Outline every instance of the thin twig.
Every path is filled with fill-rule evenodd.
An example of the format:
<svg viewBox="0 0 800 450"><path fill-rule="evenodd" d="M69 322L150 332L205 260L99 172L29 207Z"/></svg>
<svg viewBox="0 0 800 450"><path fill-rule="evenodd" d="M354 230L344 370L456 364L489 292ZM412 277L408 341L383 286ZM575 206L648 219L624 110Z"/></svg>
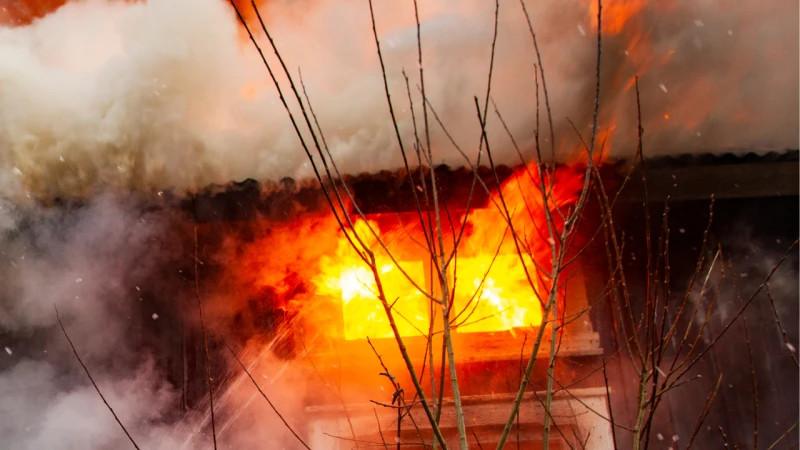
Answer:
<svg viewBox="0 0 800 450"><path fill-rule="evenodd" d="M775 322L782 336L784 345L786 347L796 366L800 367L800 363L796 355L796 351L794 346L790 343L787 332L784 328L779 318L778 312L776 307L775 302L770 290L769 283L765 284L765 292L770 302L771 307L773 314L775 318Z"/></svg>
<svg viewBox="0 0 800 450"><path fill-rule="evenodd" d="M722 373L718 377L712 390L709 394L696 424L695 429L693 433L690 438L686 448L688 449L691 448L692 444L698 433L701 428L704 421L710 411L711 405L718 391L722 378Z"/></svg>
<svg viewBox="0 0 800 450"><path fill-rule="evenodd" d="M724 448L729 448L729 446L727 436L722 427L720 426L718 426L718 428L720 432L723 443Z"/></svg>
<svg viewBox="0 0 800 450"><path fill-rule="evenodd" d="M138 450L140 449L130 434L120 420L101 392L86 366L81 359L73 343L68 335L59 315L57 307L54 305L57 319L62 331L69 343L76 358L81 365L99 395L104 403L126 435L134 447Z"/></svg>
<svg viewBox="0 0 800 450"><path fill-rule="evenodd" d="M385 450L388 450L388 445L384 437L381 426L379 418L377 414L377 410L373 409L376 421L378 428L379 435L383 444Z"/></svg>
<svg viewBox="0 0 800 450"><path fill-rule="evenodd" d="M214 449L217 450L217 445L215 419L213 397L213 390L210 357L206 329L204 323L201 298L199 286L199 271L198 262L199 264L197 227L195 224L194 229L194 255L195 291L203 338L205 352L207 383L209 395L211 424L212 426L212 434Z"/></svg>
<svg viewBox="0 0 800 450"><path fill-rule="evenodd" d="M605 385L606 391L606 395L609 411L609 418L611 423L614 424L614 420L609 388L608 379L606 368L606 362L603 358L602 365ZM613 444L615 450L618 450L617 444L616 427L612 425L611 428Z"/></svg>
<svg viewBox="0 0 800 450"><path fill-rule="evenodd" d="M749 362L752 387L753 391L752 395L754 411L753 414L753 449L758 449L758 428L759 414L758 391L758 387L756 375L754 359L749 328L747 321L747 315L742 314L742 323L744 331L748 353ZM736 297L741 308L743 304L738 281L734 271L732 261L729 261L729 266L731 270L733 283Z"/></svg>
<svg viewBox="0 0 800 450"><path fill-rule="evenodd" d="M767 450L771 450L774 448L799 425L797 420L793 425L784 432Z"/></svg>
<svg viewBox="0 0 800 450"><path fill-rule="evenodd" d="M253 383L259 392L286 427L294 436L306 449L310 450L310 448L288 423L286 420L269 398L262 390L257 382L238 356L226 341L224 342L226 346L244 371Z"/></svg>
<svg viewBox="0 0 800 450"><path fill-rule="evenodd" d="M472 433L477 445L478 445L478 448L482 450L482 446L475 431L473 430L472 429Z"/></svg>

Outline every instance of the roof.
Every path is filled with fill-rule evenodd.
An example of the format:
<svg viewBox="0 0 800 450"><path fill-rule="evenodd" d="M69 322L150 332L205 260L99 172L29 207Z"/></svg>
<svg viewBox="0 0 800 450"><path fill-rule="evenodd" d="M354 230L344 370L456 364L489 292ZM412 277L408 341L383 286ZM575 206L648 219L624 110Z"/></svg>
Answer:
<svg viewBox="0 0 800 450"><path fill-rule="evenodd" d="M653 201L662 201L668 196L674 201L708 199L712 194L717 198L748 198L798 195L800 153L796 150L781 152L733 154L686 154L654 157L645 159L649 199ZM325 210L328 205L317 182L301 183L286 177L279 183L266 184L250 179L221 186L209 186L184 204L198 221L235 220L249 220L260 216L280 221L302 213ZM404 170L348 175L344 178L364 213L413 211L415 207L408 175ZM455 209L468 198L474 173L468 168L453 168L442 165L435 167L442 200ZM630 201L642 201L641 177L635 172L620 199ZM605 176L621 180L629 171L631 161L617 161L604 164ZM489 188L498 185L490 169L482 166L478 175ZM478 185L473 194L473 205L482 205L488 201L485 191ZM497 179L501 182L510 176L516 168L497 166ZM420 173L415 170L411 175L418 181Z"/></svg>

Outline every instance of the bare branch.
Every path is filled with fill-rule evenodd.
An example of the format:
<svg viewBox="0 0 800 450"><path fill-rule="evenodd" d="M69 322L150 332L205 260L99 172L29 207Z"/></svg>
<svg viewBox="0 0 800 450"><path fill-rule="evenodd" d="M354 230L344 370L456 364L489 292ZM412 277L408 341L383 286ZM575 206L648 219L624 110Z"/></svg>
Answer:
<svg viewBox="0 0 800 450"><path fill-rule="evenodd" d="M215 450L217 446L215 419L213 397L213 388L210 357L206 329L204 323L201 298L199 286L199 273L198 262L199 264L197 227L195 224L194 229L194 264L195 286L195 291L199 315L203 338L205 354L207 386L209 395L211 426L212 424L212 436Z"/></svg>
<svg viewBox="0 0 800 450"><path fill-rule="evenodd" d="M83 368L95 389L108 409L112 414L114 418L126 435L134 447L138 450L140 449L130 434L120 420L101 392L86 366L81 359L73 343L68 335L59 315L57 307L54 305L57 319L63 333L70 345L76 358Z"/></svg>
<svg viewBox="0 0 800 450"><path fill-rule="evenodd" d="M245 366L238 356L228 344L227 342L224 342L226 346L255 386L259 392L286 427L294 436L306 449L310 450L310 448L298 434L294 430L289 424L273 403L263 391L252 375Z"/></svg>

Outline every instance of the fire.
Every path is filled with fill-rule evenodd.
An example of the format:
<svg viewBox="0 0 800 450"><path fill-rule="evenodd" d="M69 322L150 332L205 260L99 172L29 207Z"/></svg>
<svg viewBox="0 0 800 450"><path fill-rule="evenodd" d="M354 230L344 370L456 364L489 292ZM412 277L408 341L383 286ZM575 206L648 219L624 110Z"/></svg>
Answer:
<svg viewBox="0 0 800 450"><path fill-rule="evenodd" d="M378 298L376 282L372 272L362 264L361 266L342 268L339 278L328 279L328 287L334 290L339 289L341 293L344 338L348 340L363 338L368 336L374 338L389 338L394 336L384 309ZM427 328L428 315L425 298L391 262L380 266L379 272L382 286L386 292L397 296L392 310L399 333L403 336L424 335ZM411 278L423 279L423 267L421 262L413 263L405 262L404 269Z"/></svg>
<svg viewBox="0 0 800 450"><path fill-rule="evenodd" d="M37 19L41 18L63 6L69 0L27 0L23 1L4 2L4 6L0 10L0 25L17 26L24 26L29 24Z"/></svg>
<svg viewBox="0 0 800 450"><path fill-rule="evenodd" d="M25 26L52 13L73 0L14 0L16 1L3 2L3 6L0 10L0 25L9 26ZM233 0L233 2L248 25L254 31L261 28L250 0ZM256 4L262 14L262 19L267 20L263 16L264 6L268 0L257 0ZM241 33L240 38L243 42L247 42L249 38L243 26L239 29ZM135 3L142 0L111 0L120 2ZM229 0L219 0L227 3Z"/></svg>
<svg viewBox="0 0 800 450"><path fill-rule="evenodd" d="M537 165L519 171L508 179L487 207L470 211L464 219L470 232L465 236L457 254L448 267L448 286L454 290L451 316L454 329L459 333L512 331L516 328L539 326L542 321L542 303L539 297L545 290L546 281L536 267L549 268L551 251L546 208L550 210L554 234L561 228L556 210L564 213L575 200L582 185L582 172L563 167L544 176L545 187L552 181L554 187L546 203L538 190L541 185ZM415 230L382 230L379 221L391 222L391 214L379 214L366 221L358 219L354 222L355 233L375 252L377 273L386 301L390 306L400 336L419 336L428 334L431 305L428 295L436 296L438 282L428 253L418 245L425 238L413 235ZM316 295L335 299L341 304L343 337L347 340L369 338L389 338L394 336L375 281L376 275L355 251L347 237L339 233L335 255L321 257L319 271L313 278ZM522 237L519 251L505 223L504 214L495 207L503 200L508 205L515 234ZM448 239L452 241L452 231L447 228Z"/></svg>
<svg viewBox="0 0 800 450"><path fill-rule="evenodd" d="M379 298L379 291L374 274L358 255L346 237L339 236L335 255L321 257L319 272L313 279L317 295L330 297L341 301L343 324L343 337L348 340L363 338L388 338L394 336L386 312ZM422 330L428 330L428 309L427 300L423 294L414 284L425 287L424 266L422 261L397 261L396 265L387 254L376 251L377 272L386 301L391 303L393 315L399 333L403 336L411 336L425 334ZM364 221L359 219L354 222L354 230L365 243L375 250L379 245L371 230L379 231L379 225L371 221Z"/></svg>
<svg viewBox="0 0 800 450"><path fill-rule="evenodd" d="M441 319L441 306L430 299L442 297L437 272L423 243L425 239L416 212L400 215L391 213L373 214L364 219L352 215L353 229L346 236L331 215L308 214L283 224L265 223L259 239L241 250L232 247L226 260L235 261L230 280L237 289L248 286L291 316L300 318L305 327L330 338L348 340L393 338L394 334L386 310L388 305L399 335L406 337L425 337L431 330L431 313ZM450 317L454 333L505 332L539 326L542 322L542 299L546 299L548 282L546 274L551 264L551 241L547 215L557 237L562 225L560 217L573 207L583 183L584 162L542 170L535 164L519 169L507 179L486 205L469 211L451 211L442 217L446 255L451 255L455 235L465 222L463 235L454 257L449 260L446 273L452 301ZM374 253L375 273L351 244L361 248L362 243ZM508 207L514 231L519 238L518 248L504 214L497 207L503 200ZM538 190L542 184L552 187L545 202ZM435 319L433 332L441 332L441 326Z"/></svg>
<svg viewBox="0 0 800 450"><path fill-rule="evenodd" d="M251 32L255 34L261 33L261 27L256 12L253 8L250 0L232 0L236 10L238 10ZM256 5L263 21L267 21L264 5L265 6L268 0L256 0ZM243 44L249 44L249 36L245 28L239 24L239 38Z"/></svg>
<svg viewBox="0 0 800 450"><path fill-rule="evenodd" d="M602 30L604 34L619 34L625 29L626 25L642 11L648 3L647 0L613 0L603 2ZM597 14L597 1L591 1L589 15L591 21L595 23Z"/></svg>
<svg viewBox="0 0 800 450"><path fill-rule="evenodd" d="M485 332L511 330L523 327L538 326L543 318L540 301L528 283L526 276L518 255L499 255L495 258L491 255L482 255L474 258L466 258L460 262L457 271L457 279L465 283L466 287L457 291L455 299L455 307L457 311L463 311L462 316L459 320L458 332Z"/></svg>

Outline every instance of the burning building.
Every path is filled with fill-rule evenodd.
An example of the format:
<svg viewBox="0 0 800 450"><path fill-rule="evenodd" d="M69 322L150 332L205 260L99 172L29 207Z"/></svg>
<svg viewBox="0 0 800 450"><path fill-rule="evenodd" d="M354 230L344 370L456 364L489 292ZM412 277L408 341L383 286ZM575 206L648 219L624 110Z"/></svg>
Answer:
<svg viewBox="0 0 800 450"><path fill-rule="evenodd" d="M325 233L325 220L300 212L304 226L295 221L298 211L306 211L322 199L319 190L316 196L294 190L294 195L275 194L264 199L255 184L230 187L226 193L196 198L192 209L200 220L210 224L252 222L254 209L261 209L260 218L273 217L272 225L254 237L251 230L244 233L253 239L234 270L244 276L231 284L240 287L252 284L263 289L250 300L244 314L271 317L276 314L264 312L265 304L306 325L272 343L307 363L308 384L316 387L305 401L306 428L312 447L348 447L353 439L370 444L397 437L403 442L418 442L420 434L432 440L432 431L424 425L424 412L406 418L398 431L397 410L383 405L391 404L396 382L408 397L412 387L385 315L375 295L375 280L340 249L352 251L340 235L338 244L323 245L309 238ZM479 433L482 445L496 445L522 371L520 352L532 343L542 318L540 304L519 302L530 289L494 291L493 266L501 268L497 284L500 289L514 286L515 275L524 286L524 271L503 264L503 255L520 261L514 253L493 242L493 245L478 245L476 253L459 256L454 278L467 285L468 298L453 304L463 314L453 322L459 325L453 341L458 349L457 370L469 429ZM583 258L564 287L568 295L563 315L582 319L571 321L563 329L554 371L561 386L568 386L551 406L558 413L558 425L564 429L551 439L565 448L581 443L604 449L613 434L600 410L608 411L608 394L600 367L608 357L612 389L628 392L614 395L617 414L623 414L634 400L622 382L627 366L610 356L620 351L618 319L612 309L589 307L604 295L603 278L596 275L604 270L596 256ZM679 235L688 234L692 239L673 238L682 255L674 257L683 274L696 256L708 218L707 194L718 196L716 214L731 217L762 203L767 210L780 210L796 197L796 152L764 157L698 157L651 159L650 195L670 194ZM387 230L386 245L409 245L411 249L397 251L398 266L430 284L431 262L420 258L419 245L412 246L416 213L412 205L392 202L393 195L412 186L409 182L397 181L403 174L364 175L349 180L360 208L377 230ZM405 291L411 301L397 308L398 333L402 336L408 353L424 367L429 343L426 337L430 309L413 297L421 294L402 277L391 272L398 269L390 261L382 265L386 290L401 300ZM546 389L546 364L549 354L545 343L538 353L543 364L534 373L511 445L535 448L542 443L543 407L535 399ZM447 207L456 218L473 173L465 170L437 169ZM623 197L627 230L640 220L642 197L634 190ZM692 432L686 430L695 419L663 419L661 435L670 438ZM442 432L455 439L456 425L451 400L446 397ZM290 250L292 256L279 258L279 267L273 267L263 259L272 259L264 249L279 246ZM645 257L641 244L630 244L631 273L638 273L635 254ZM504 187L514 186L513 170L501 168L498 171ZM297 279L304 267L318 265L305 286ZM713 184L697 182L693 173L715 172ZM477 195L474 214L479 217L490 199ZM715 377L719 370L705 366L695 376ZM725 220L713 233L720 238L730 232ZM776 184L758 181L764 172L780 178ZM692 400L677 398L673 411ZM765 336L757 339L766 346L777 344ZM724 412L717 412L712 420L723 423ZM307 259L300 257L309 247L316 249ZM599 246L589 247L595 256L604 253ZM614 170L604 169L608 180L614 179ZM740 390L730 393L727 401L735 401ZM791 417L792 410L786 405L778 407ZM719 350L721 360L734 350ZM766 234L765 224L752 225ZM650 205L655 215L661 201ZM789 230L768 232L787 236ZM472 281L472 264L479 265ZM488 183L492 178L488 170L483 173ZM332 222L326 230L339 230ZM289 227L274 224L288 220ZM764 374L763 383L775 374Z"/></svg>
<svg viewBox="0 0 800 450"><path fill-rule="evenodd" d="M8 3L1 8L0 49L2 188L0 223L4 241L0 330L7 356L0 367L2 433L15 448L120 447L126 438L148 447L183 448L201 446L346 448L402 446L541 448L641 448L669 445L708 448L731 442L795 444L797 356L797 132L797 7L779 2L734 5L633 1L498 4L431 2L396 5L349 2L258 2L260 14L247 2L195 1L104 2L98 1Z"/></svg>

